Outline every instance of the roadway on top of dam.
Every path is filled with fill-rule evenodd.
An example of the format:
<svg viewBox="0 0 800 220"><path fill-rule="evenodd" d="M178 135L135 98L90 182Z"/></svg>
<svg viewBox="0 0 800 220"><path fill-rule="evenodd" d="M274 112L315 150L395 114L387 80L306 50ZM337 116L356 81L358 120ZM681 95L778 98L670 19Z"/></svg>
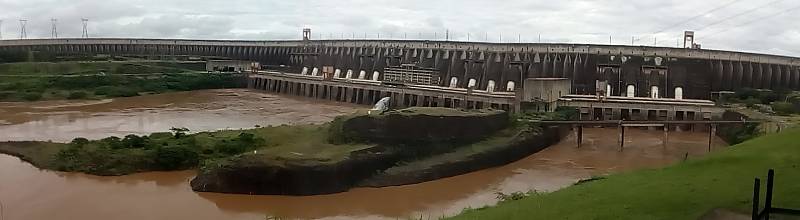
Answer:
<svg viewBox="0 0 800 220"><path fill-rule="evenodd" d="M615 54L643 56L661 56L677 58L709 59L766 63L796 66L800 65L800 58L788 56L717 50L676 48L643 46L582 44L548 43L502 43L480 42L447 41L403 40L318 40L302 41L296 40L274 41L228 40L158 39L129 38L63 38L59 39L28 39L0 40L0 47L28 46L69 45L91 45L96 44L105 45L109 44L120 45L158 45L203 46L237 46L260 47L387 47L417 49L472 50L494 52L547 53Z"/></svg>

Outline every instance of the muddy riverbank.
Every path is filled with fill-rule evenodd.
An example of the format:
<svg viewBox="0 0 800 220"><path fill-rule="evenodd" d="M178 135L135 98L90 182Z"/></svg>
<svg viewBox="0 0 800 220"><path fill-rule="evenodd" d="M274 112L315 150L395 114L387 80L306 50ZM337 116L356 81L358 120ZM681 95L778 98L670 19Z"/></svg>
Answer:
<svg viewBox="0 0 800 220"><path fill-rule="evenodd" d="M343 193L315 196L257 196L208 193L198 193L191 191L188 182L195 175L192 171L143 173L118 177L99 177L87 175L40 170L11 156L0 155L0 201L5 205L6 219L170 219L263 219L267 216L276 216L294 219L345 219L382 218L392 219L416 216L436 217L455 214L467 207L479 207L496 203L495 192L510 192L531 190L550 191L570 185L580 179L612 172L618 172L636 169L659 167L682 160L687 152L690 158L706 154L707 133L671 132L670 142L665 149L661 143L662 132L630 129L631 138L626 138L626 150L619 153L614 136L616 129L585 129L584 147L576 149L574 137L569 136L557 144L516 162L507 165L424 183L395 187L373 188L357 188ZM716 139L717 147L722 149L722 140Z"/></svg>

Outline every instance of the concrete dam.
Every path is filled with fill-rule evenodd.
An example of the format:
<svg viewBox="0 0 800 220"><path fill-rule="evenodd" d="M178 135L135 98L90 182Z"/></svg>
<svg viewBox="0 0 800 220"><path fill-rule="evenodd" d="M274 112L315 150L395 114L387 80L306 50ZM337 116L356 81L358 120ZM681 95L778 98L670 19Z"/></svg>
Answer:
<svg viewBox="0 0 800 220"><path fill-rule="evenodd" d="M19 52L48 53L58 55L117 55L144 56L155 59L166 56L184 56L207 57L254 61L268 67L280 68L285 72L321 75L324 69L336 73L337 78L373 81L384 79L387 69L407 65L427 70L437 77L432 85L445 89L472 89L486 96L512 95L521 90L526 79L539 78L562 78L568 81L570 95L595 95L601 92L608 96L684 100L710 100L715 92L730 91L745 87L760 89L800 89L800 58L773 55L699 49L609 45L517 43L488 43L441 41L369 40L236 41L216 40L154 39L89 39L41 39L0 41L0 52ZM266 90L269 86L258 80L250 83Z"/></svg>

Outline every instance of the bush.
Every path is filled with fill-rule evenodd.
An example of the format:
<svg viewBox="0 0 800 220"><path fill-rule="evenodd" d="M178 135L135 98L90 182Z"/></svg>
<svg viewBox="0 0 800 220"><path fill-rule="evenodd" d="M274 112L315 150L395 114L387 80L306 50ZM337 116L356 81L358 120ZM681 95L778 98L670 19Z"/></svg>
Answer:
<svg viewBox="0 0 800 220"><path fill-rule="evenodd" d="M234 155L246 152L252 149L254 149L264 144L265 140L261 138L255 137L255 135L250 133L241 133L238 137L231 140L224 140L219 142L215 144L215 151L218 152L229 155Z"/></svg>
<svg viewBox="0 0 800 220"><path fill-rule="evenodd" d="M27 92L29 93L24 93L21 98L27 101L36 101L41 99L42 98L42 94L41 93Z"/></svg>
<svg viewBox="0 0 800 220"><path fill-rule="evenodd" d="M773 110L774 111L778 114L783 115L788 115L796 113L796 112L793 105L791 103L785 102L775 102L771 105Z"/></svg>
<svg viewBox="0 0 800 220"><path fill-rule="evenodd" d="M131 134L126 136L121 140L121 144L117 147L128 148L142 148L146 147L149 143L149 139L145 136L141 137L133 134Z"/></svg>
<svg viewBox="0 0 800 220"><path fill-rule="evenodd" d="M115 136L111 136L100 140L101 143L112 148L117 149L122 148L122 146L121 139Z"/></svg>
<svg viewBox="0 0 800 220"><path fill-rule="evenodd" d="M109 86L103 86L95 88L94 94L97 95L101 95L109 97L130 97L137 96L139 95L137 90L130 88L123 87Z"/></svg>
<svg viewBox="0 0 800 220"><path fill-rule="evenodd" d="M69 143L73 146L84 146L89 143L89 140L85 138L81 137L77 137L79 138L75 138Z"/></svg>
<svg viewBox="0 0 800 220"><path fill-rule="evenodd" d="M175 170L192 167L197 165L199 161L199 157L197 153L191 150L184 147L159 147L155 152L155 160L156 164L160 169L165 170Z"/></svg>
<svg viewBox="0 0 800 220"><path fill-rule="evenodd" d="M761 100L758 99L754 97L750 97L750 98L745 99L742 101L747 107L752 108L756 107L757 104L761 104Z"/></svg>
<svg viewBox="0 0 800 220"><path fill-rule="evenodd" d="M68 95L67 99L84 99L89 96L88 95L86 92L79 91L75 92L72 92Z"/></svg>

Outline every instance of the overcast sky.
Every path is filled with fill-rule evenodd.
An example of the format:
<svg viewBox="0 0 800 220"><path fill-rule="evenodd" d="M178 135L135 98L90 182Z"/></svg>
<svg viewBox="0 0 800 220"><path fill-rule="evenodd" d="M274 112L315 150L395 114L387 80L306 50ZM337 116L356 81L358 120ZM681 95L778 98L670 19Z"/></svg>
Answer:
<svg viewBox="0 0 800 220"><path fill-rule="evenodd" d="M58 19L59 37L81 37L81 17L89 18L90 37L123 37L262 40L285 39L299 39L303 27L312 28L316 39L364 37L373 38L444 39L448 29L450 39L459 40L497 41L514 42L538 42L540 34L543 42L608 44L610 35L613 44L631 44L631 38L635 35L637 45L653 45L657 38L659 46L675 47L684 30L697 30L697 40L704 48L743 51L800 56L800 1L794 0L508 0L339 0L333 1L289 0L0 0L0 15L3 39L15 39L19 37L20 19L28 19L27 30L28 38L49 38L51 34L51 18Z"/></svg>

